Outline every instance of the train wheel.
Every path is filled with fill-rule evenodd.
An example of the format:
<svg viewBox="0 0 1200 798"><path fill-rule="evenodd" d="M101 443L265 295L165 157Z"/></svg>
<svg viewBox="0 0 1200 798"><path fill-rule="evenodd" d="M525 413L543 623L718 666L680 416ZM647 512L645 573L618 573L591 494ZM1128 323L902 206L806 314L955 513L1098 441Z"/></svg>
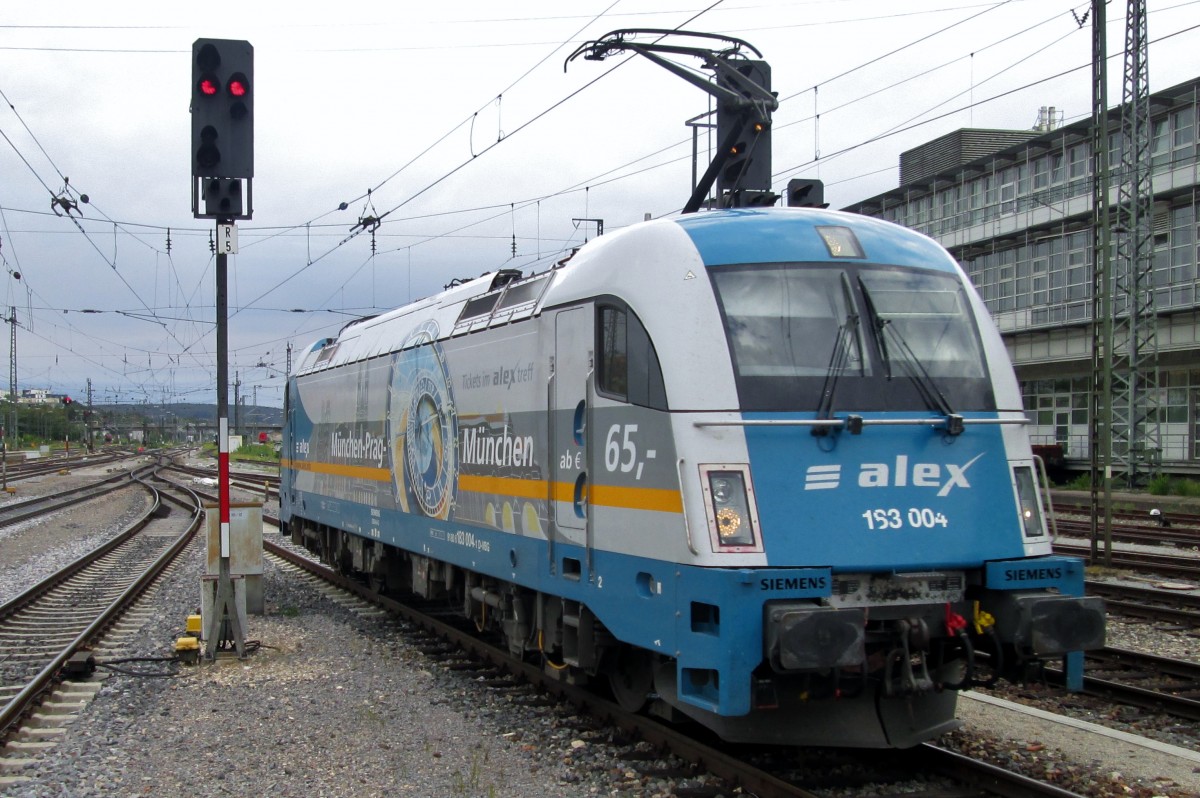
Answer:
<svg viewBox="0 0 1200 798"><path fill-rule="evenodd" d="M623 709L630 712L636 712L643 708L653 687L653 673L650 655L646 652L623 646L613 658L608 673L610 688L616 702Z"/></svg>

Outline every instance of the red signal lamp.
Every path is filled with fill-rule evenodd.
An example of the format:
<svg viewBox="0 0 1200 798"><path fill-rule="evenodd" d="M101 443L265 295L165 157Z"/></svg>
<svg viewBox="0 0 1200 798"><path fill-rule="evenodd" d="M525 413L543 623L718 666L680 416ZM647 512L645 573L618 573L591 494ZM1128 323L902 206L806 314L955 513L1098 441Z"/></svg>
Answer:
<svg viewBox="0 0 1200 798"><path fill-rule="evenodd" d="M228 84L228 90L230 95L234 97L241 98L245 97L249 92L249 86L245 76L239 73L231 77Z"/></svg>
<svg viewBox="0 0 1200 798"><path fill-rule="evenodd" d="M211 75L203 75L198 84L198 89L200 93L206 96L213 96L217 94L219 90L219 84L216 78Z"/></svg>

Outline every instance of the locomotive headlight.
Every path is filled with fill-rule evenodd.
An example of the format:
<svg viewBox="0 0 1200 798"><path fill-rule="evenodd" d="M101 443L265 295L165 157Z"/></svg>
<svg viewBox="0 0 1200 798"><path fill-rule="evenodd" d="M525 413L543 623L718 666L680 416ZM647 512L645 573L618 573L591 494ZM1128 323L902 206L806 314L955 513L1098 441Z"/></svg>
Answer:
<svg viewBox="0 0 1200 798"><path fill-rule="evenodd" d="M715 476L711 480L712 493L714 501L718 506L728 504L733 494L733 487L732 483L728 478Z"/></svg>
<svg viewBox="0 0 1200 798"><path fill-rule="evenodd" d="M1018 466L1013 469L1017 489L1018 509L1025 538L1042 537L1045 533L1038 499L1037 489L1033 474L1032 468L1028 466Z"/></svg>
<svg viewBox="0 0 1200 798"><path fill-rule="evenodd" d="M712 518L715 524L718 546L735 546L742 547L755 545L755 532L751 517L744 473L736 471L709 471L708 476L708 491L711 502Z"/></svg>

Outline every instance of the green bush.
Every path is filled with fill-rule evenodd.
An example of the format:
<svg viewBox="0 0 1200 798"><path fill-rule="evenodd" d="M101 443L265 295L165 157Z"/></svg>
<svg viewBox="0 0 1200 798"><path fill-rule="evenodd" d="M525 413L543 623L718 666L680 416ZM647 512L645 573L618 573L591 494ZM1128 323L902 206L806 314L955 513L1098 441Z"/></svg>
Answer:
<svg viewBox="0 0 1200 798"><path fill-rule="evenodd" d="M1091 490L1091 476L1089 472L1085 472L1080 474L1063 486L1066 490Z"/></svg>
<svg viewBox="0 0 1200 798"><path fill-rule="evenodd" d="M1200 497L1200 482L1192 479L1182 478L1175 478L1165 474L1158 474L1149 481L1146 489L1149 494L1157 496L1164 496L1171 495L1185 497Z"/></svg>
<svg viewBox="0 0 1200 798"><path fill-rule="evenodd" d="M231 459L244 461L279 463L279 456L273 444L249 444L243 445L231 454Z"/></svg>
<svg viewBox="0 0 1200 798"><path fill-rule="evenodd" d="M1162 474L1158 474L1151 479L1147 488L1148 491L1151 495L1160 496L1170 495L1175 487L1174 482L1168 475Z"/></svg>
<svg viewBox="0 0 1200 798"><path fill-rule="evenodd" d="M1196 497L1200 496L1200 482L1190 479L1177 479L1173 485L1173 494L1186 497Z"/></svg>

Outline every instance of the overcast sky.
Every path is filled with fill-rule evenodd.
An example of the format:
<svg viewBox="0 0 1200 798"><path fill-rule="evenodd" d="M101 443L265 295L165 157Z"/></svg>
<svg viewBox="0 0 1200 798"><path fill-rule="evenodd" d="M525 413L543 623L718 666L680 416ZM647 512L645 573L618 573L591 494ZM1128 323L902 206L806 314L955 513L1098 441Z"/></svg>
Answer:
<svg viewBox="0 0 1200 798"><path fill-rule="evenodd" d="M255 139L254 219L239 223L240 255L230 257L230 379L240 375L245 401L280 406L287 345L304 348L350 321L435 292L450 280L502 268L542 269L596 231L572 219L603 219L607 230L678 212L691 190L691 130L683 123L708 109L707 94L639 56L563 63L577 45L619 28L681 28L742 38L763 52L781 101L773 127L775 189L795 177L820 177L835 208L896 187L900 152L960 127L1031 128L1041 106L1056 106L1069 123L1090 114L1090 24L1077 24L1089 4L1038 0L908 0L613 0L332 4L108 2L6 3L0 21L0 244L5 318L16 308L18 389L45 388L83 401L91 378L95 402L215 402L214 259L209 250L212 222L192 219L189 183L191 48L196 37L246 39L254 45ZM1196 77L1197 0L1151 0L1149 76L1155 91ZM1120 99L1125 3L1112 2L1108 12L1111 103ZM56 215L50 200L83 193L91 200L73 220ZM361 217L387 215L377 232L350 235Z"/></svg>

